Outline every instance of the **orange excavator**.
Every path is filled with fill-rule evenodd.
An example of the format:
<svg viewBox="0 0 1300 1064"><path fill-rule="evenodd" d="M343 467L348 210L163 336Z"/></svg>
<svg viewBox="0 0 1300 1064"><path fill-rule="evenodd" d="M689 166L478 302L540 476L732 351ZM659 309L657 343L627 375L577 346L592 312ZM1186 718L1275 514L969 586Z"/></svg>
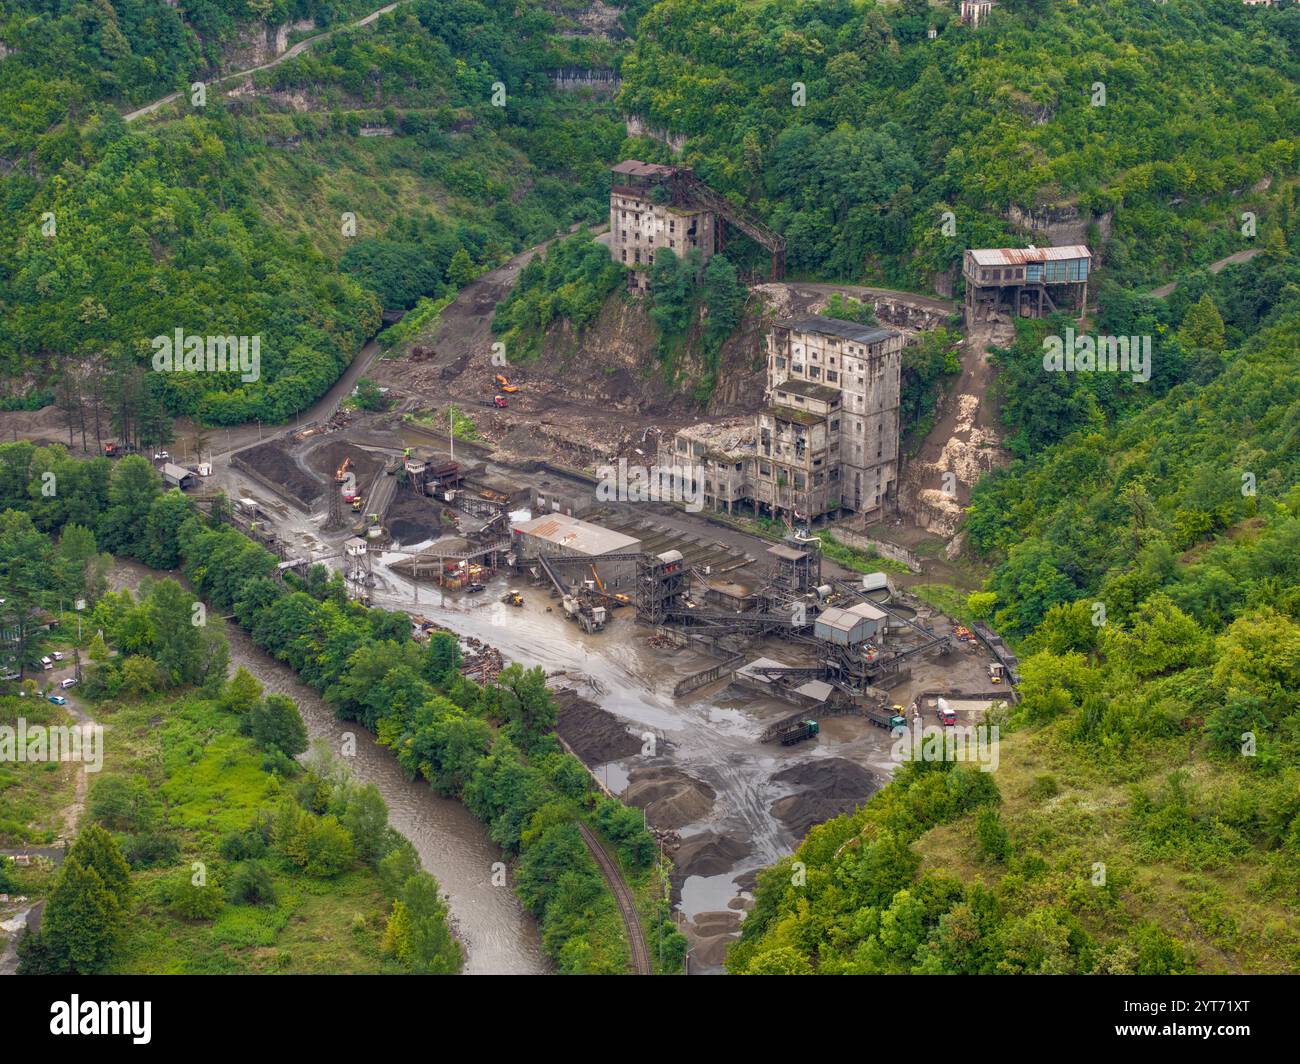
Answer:
<svg viewBox="0 0 1300 1064"><path fill-rule="evenodd" d="M343 463L337 469L335 476L336 483L342 485L345 483L348 472L352 465L352 459L349 457L344 459ZM350 491L344 490L343 495L343 500L350 503L359 500L359 496L355 490Z"/></svg>
<svg viewBox="0 0 1300 1064"><path fill-rule="evenodd" d="M496 373L495 378L496 382L502 391L508 394L513 394L519 391L519 387L511 384L506 376Z"/></svg>

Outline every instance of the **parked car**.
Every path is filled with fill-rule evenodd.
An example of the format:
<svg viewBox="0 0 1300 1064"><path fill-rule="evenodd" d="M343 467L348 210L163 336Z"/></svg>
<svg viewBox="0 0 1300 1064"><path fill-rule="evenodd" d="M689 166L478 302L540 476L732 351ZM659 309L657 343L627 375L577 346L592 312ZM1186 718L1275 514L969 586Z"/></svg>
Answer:
<svg viewBox="0 0 1300 1064"><path fill-rule="evenodd" d="M53 651L51 656L55 662L63 661L65 657L64 653L59 651Z"/></svg>
<svg viewBox="0 0 1300 1064"><path fill-rule="evenodd" d="M59 682L62 689L67 689L72 687L77 684L76 678L68 677Z"/></svg>
<svg viewBox="0 0 1300 1064"><path fill-rule="evenodd" d="M63 695L51 694L46 697L48 701L56 705L63 706L67 705L67 700Z"/></svg>
<svg viewBox="0 0 1300 1064"><path fill-rule="evenodd" d="M49 670L53 669L54 664L51 658L47 656L40 658L40 663L43 670Z"/></svg>
<svg viewBox="0 0 1300 1064"><path fill-rule="evenodd" d="M169 461L171 457L169 453L165 450L160 450L153 455L154 461Z"/></svg>

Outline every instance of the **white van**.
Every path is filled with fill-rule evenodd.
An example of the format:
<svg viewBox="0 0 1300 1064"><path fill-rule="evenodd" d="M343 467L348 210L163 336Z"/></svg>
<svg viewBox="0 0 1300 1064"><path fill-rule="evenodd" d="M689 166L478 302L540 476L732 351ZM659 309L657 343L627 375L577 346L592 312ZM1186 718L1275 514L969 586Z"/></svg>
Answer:
<svg viewBox="0 0 1300 1064"><path fill-rule="evenodd" d="M54 664L50 657L46 656L39 660L44 671L53 669Z"/></svg>
<svg viewBox="0 0 1300 1064"><path fill-rule="evenodd" d="M65 657L64 653L59 651L53 651L51 655L54 661L59 662L63 661Z"/></svg>
<svg viewBox="0 0 1300 1064"><path fill-rule="evenodd" d="M77 679L70 677L60 681L60 688L67 689L77 684Z"/></svg>

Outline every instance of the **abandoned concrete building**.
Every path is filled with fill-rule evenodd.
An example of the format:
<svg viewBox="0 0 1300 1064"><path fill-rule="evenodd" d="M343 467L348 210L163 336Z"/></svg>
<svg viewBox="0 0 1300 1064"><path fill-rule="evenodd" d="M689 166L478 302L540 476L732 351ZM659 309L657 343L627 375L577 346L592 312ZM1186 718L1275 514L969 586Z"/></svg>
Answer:
<svg viewBox="0 0 1300 1064"><path fill-rule="evenodd" d="M726 251L728 224L771 253L771 276L775 281L784 276L786 245L785 238L697 179L689 166L671 166L628 160L611 167L613 180L610 198L610 253L613 260L629 268L629 289L643 292L649 285L648 271L658 251L667 248L680 258L698 249L702 267L713 254Z"/></svg>
<svg viewBox="0 0 1300 1064"><path fill-rule="evenodd" d="M973 28L977 27L989 17L993 4L992 0L961 0L959 11L960 15L960 22Z"/></svg>
<svg viewBox="0 0 1300 1064"><path fill-rule="evenodd" d="M671 203L666 184L678 168L632 160L614 166L615 184L611 190L610 213L610 251L614 260L630 268L629 287L644 290L648 285L648 271L657 250L667 248L683 258L692 250L699 250L702 265L714 254L716 220L713 212L702 208Z"/></svg>
<svg viewBox="0 0 1300 1064"><path fill-rule="evenodd" d="M963 261L963 275L965 282L965 314L967 327L987 318L991 312L1008 312L1014 316L1039 317L1068 305L1080 310L1086 306L1091 254L1085 245L1039 248L1032 246L1024 249L971 249L966 252Z"/></svg>
<svg viewBox="0 0 1300 1064"><path fill-rule="evenodd" d="M768 334L767 404L748 427L737 423L695 425L663 439L658 460L660 467L688 465L704 482L702 491L705 508L731 510L747 500L756 513L810 522L835 511L850 510L873 520L881 517L897 481L902 335L895 330L813 315L776 323Z"/></svg>
<svg viewBox="0 0 1300 1064"><path fill-rule="evenodd" d="M757 432L754 419L732 419L726 422L697 424L678 430L675 435L662 440L658 463L661 468L688 468L694 471L697 479L702 478L702 502L706 509L732 511L742 502L750 498L750 484ZM697 484L681 485L694 495Z"/></svg>

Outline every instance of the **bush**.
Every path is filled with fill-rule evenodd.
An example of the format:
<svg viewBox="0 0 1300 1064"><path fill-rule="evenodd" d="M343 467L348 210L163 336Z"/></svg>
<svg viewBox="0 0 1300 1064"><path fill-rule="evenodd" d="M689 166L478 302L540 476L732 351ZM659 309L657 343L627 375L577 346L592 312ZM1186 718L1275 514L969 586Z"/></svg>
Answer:
<svg viewBox="0 0 1300 1064"><path fill-rule="evenodd" d="M225 903L222 893L215 883L209 879L200 884L195 883L189 873L183 873L169 885L167 892L169 910L179 918L192 921L211 920L217 916Z"/></svg>
<svg viewBox="0 0 1300 1064"><path fill-rule="evenodd" d="M226 891L227 900L233 904L274 905L278 899L272 875L265 865L258 861L246 861L236 866L231 874Z"/></svg>
<svg viewBox="0 0 1300 1064"><path fill-rule="evenodd" d="M124 836L122 840L123 855L133 870L140 870L174 864L180 857L181 851L179 843L172 835L161 832L149 832L140 834Z"/></svg>

